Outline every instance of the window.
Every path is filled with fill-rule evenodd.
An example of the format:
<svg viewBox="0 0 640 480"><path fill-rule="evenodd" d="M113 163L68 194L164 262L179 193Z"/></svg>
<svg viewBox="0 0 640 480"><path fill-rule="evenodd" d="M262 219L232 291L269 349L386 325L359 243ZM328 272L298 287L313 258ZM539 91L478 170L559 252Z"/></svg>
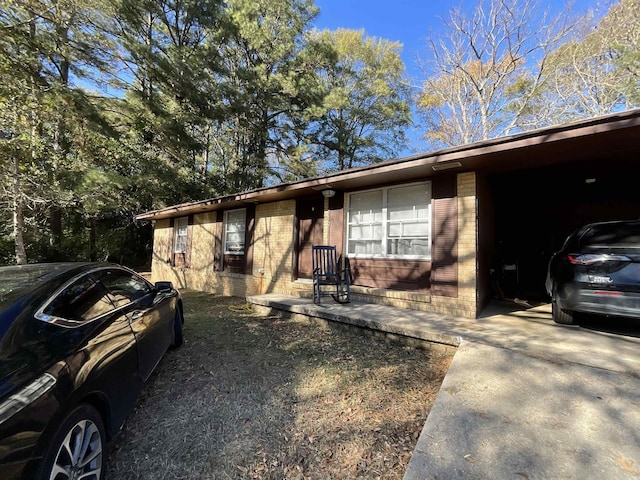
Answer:
<svg viewBox="0 0 640 480"><path fill-rule="evenodd" d="M129 304L147 295L152 289L145 280L127 271L126 270L105 270L96 275L104 286L108 289L112 296L113 301L117 307Z"/></svg>
<svg viewBox="0 0 640 480"><path fill-rule="evenodd" d="M43 308L42 313L37 315L37 317L48 322L69 326L90 321L115 309L111 301L108 293L102 285L94 281L90 275L85 275L65 288Z"/></svg>
<svg viewBox="0 0 640 480"><path fill-rule="evenodd" d="M174 253L178 253L185 254L187 249L188 222L188 217L182 217L177 219L176 219L174 227Z"/></svg>
<svg viewBox="0 0 640 480"><path fill-rule="evenodd" d="M349 195L347 226L347 248L349 256L397 258L429 258L431 251L431 186L429 182L354 193Z"/></svg>
<svg viewBox="0 0 640 480"><path fill-rule="evenodd" d="M225 254L238 255L243 255L245 246L246 214L246 209L227 211L225 214L225 237L224 250Z"/></svg>

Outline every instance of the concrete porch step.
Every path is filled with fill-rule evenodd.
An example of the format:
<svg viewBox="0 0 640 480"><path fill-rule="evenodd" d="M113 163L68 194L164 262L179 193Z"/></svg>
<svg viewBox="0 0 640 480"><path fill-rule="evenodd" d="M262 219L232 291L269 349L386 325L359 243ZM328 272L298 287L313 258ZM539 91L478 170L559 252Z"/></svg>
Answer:
<svg viewBox="0 0 640 480"><path fill-rule="evenodd" d="M311 299L277 294L267 294L247 297L247 301L255 306L330 321L361 327L384 333L450 347L458 347L463 337L451 332L451 323L462 324L473 320L441 315L428 312L403 309L384 305L353 301L347 304L339 304L330 299L324 299L321 305L314 304Z"/></svg>

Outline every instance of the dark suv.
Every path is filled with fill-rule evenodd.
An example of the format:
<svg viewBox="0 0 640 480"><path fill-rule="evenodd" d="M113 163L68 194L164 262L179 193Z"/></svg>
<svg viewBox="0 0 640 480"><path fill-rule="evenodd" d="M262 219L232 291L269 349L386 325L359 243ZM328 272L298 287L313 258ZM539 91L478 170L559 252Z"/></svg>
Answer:
<svg viewBox="0 0 640 480"><path fill-rule="evenodd" d="M546 283L546 289L552 300L553 319L556 323L567 324L573 323L576 313L587 313L633 317L640 317L640 221L618 221L589 224L581 227L568 237L561 250L553 255L550 261Z"/></svg>

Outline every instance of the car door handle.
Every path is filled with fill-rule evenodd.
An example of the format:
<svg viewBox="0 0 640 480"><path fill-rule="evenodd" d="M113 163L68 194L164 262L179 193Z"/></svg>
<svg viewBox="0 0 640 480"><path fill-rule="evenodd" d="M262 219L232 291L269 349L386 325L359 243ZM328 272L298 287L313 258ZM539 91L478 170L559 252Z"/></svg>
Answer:
<svg viewBox="0 0 640 480"><path fill-rule="evenodd" d="M139 319L143 316L143 312L141 311L134 311L132 314L132 321L138 320Z"/></svg>

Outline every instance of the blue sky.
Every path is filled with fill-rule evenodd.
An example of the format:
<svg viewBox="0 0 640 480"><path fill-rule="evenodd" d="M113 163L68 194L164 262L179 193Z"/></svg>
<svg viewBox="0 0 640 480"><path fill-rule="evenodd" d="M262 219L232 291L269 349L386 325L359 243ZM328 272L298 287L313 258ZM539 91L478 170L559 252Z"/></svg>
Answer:
<svg viewBox="0 0 640 480"><path fill-rule="evenodd" d="M421 74L418 65L418 56L425 57L427 52L426 40L428 36L442 31L442 19L448 18L451 9L460 5L460 1L453 2L429 0L315 0L315 4L320 8L320 13L314 23L317 28L333 30L339 28L364 29L367 35L403 43L402 58L412 85L419 87ZM410 143L400 156L408 155L422 151L427 148L421 143L419 129L413 129L407 133ZM575 13L582 12L602 4L596 0L577 0L572 3L572 9ZM550 8L560 12L565 10L566 2L539 0L539 6L543 9ZM465 2L474 8L477 2Z"/></svg>

